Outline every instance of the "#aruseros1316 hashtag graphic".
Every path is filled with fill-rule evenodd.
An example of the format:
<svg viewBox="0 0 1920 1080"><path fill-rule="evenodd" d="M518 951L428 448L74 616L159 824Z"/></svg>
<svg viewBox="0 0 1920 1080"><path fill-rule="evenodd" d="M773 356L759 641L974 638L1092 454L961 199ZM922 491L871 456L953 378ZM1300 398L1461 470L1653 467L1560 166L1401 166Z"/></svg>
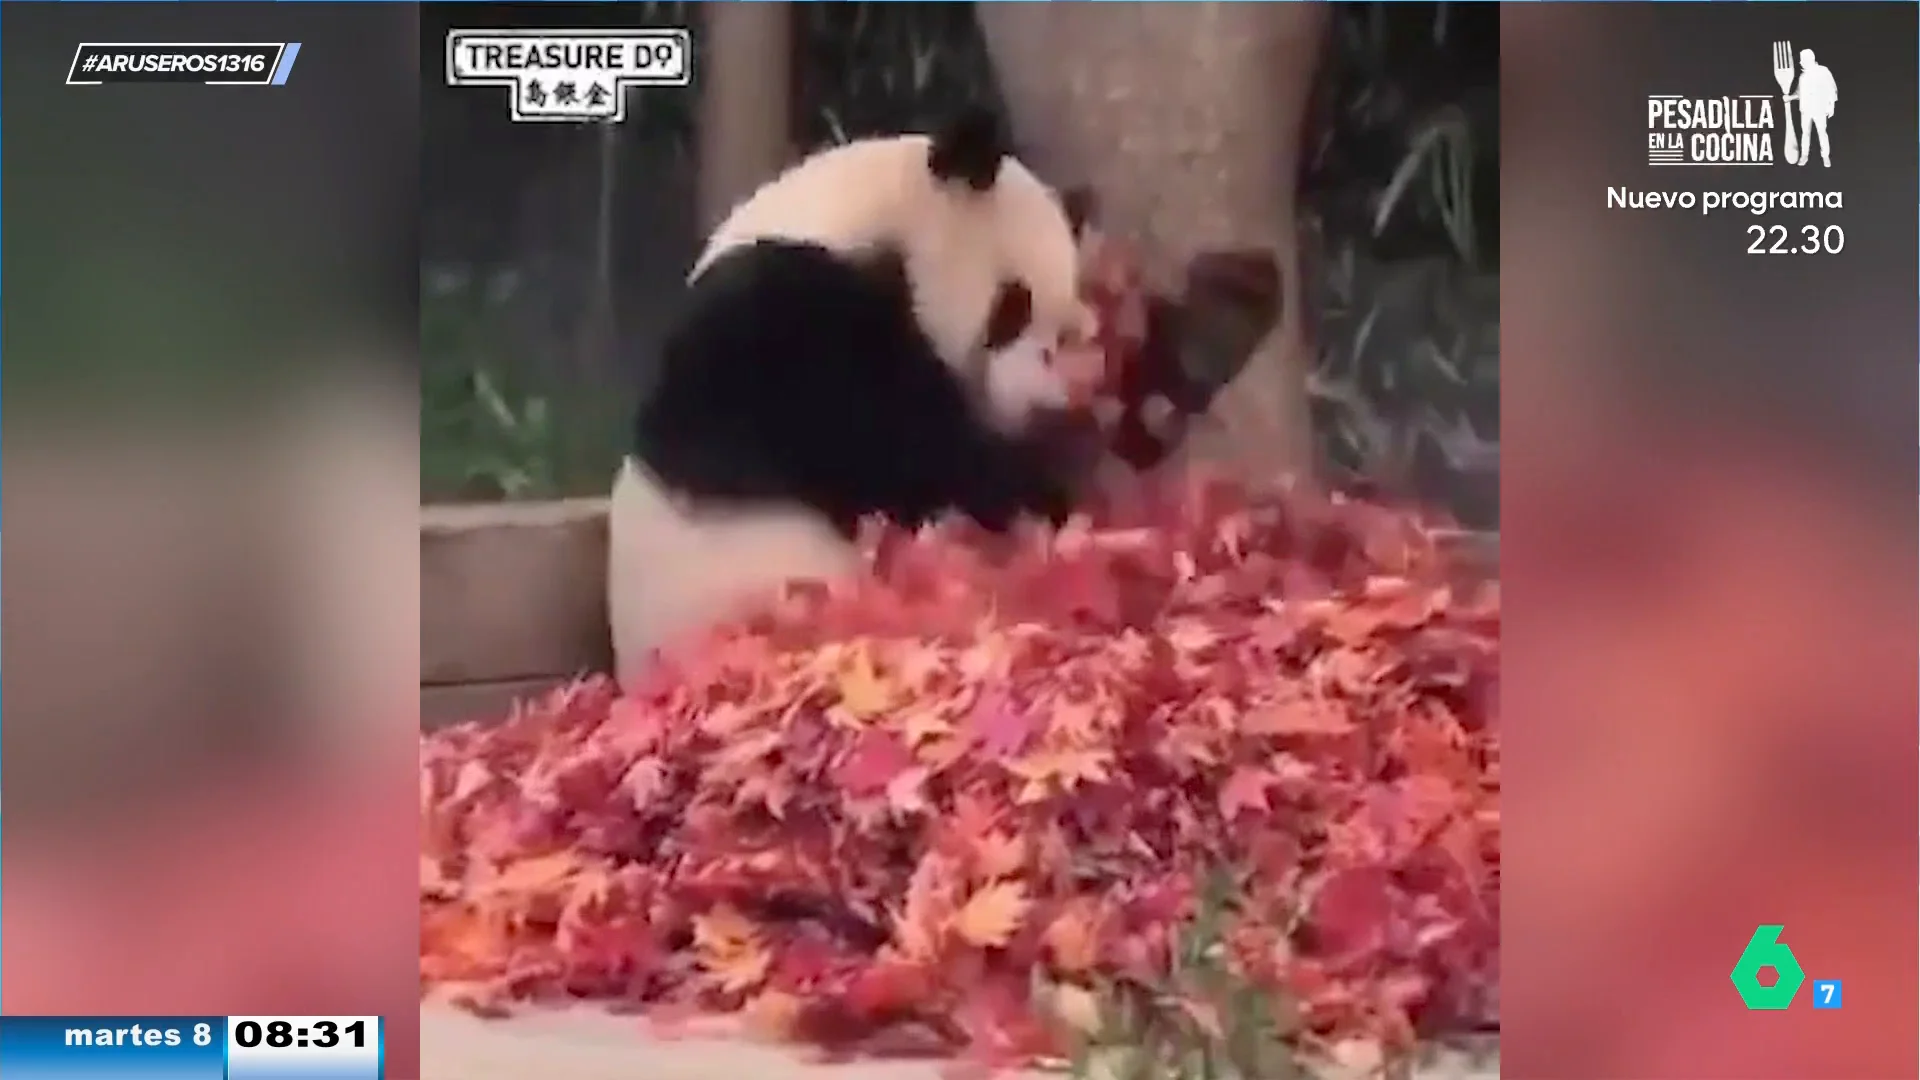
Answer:
<svg viewBox="0 0 1920 1080"><path fill-rule="evenodd" d="M97 85L109 83L198 83L210 85L281 85L286 82L302 45L297 42L271 43L79 43L67 76L67 85Z"/></svg>

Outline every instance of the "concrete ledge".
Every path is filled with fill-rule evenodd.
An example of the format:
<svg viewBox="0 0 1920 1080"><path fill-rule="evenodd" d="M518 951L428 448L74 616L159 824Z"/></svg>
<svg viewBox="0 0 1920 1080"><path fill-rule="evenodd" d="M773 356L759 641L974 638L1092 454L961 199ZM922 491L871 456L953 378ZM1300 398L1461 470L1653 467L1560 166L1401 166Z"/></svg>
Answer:
<svg viewBox="0 0 1920 1080"><path fill-rule="evenodd" d="M569 680L561 678L542 677L530 679L444 685L426 685L421 687L421 723L423 731L431 731L472 720L498 720L508 715L516 701L540 697Z"/></svg>
<svg viewBox="0 0 1920 1080"><path fill-rule="evenodd" d="M608 669L610 659L604 591L607 552L605 500L585 499L553 502L423 506L421 538L421 681L424 687L565 678L584 671Z"/></svg>

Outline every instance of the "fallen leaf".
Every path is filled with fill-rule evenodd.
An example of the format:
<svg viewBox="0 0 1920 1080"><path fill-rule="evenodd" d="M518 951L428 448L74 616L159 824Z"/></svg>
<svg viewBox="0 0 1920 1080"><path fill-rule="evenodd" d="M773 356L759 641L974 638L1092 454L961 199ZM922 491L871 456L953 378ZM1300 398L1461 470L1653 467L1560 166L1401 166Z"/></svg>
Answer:
<svg viewBox="0 0 1920 1080"><path fill-rule="evenodd" d="M667 791L667 774L665 764L656 758L644 758L635 762L622 779L622 785L628 794L636 810L645 811L654 807Z"/></svg>
<svg viewBox="0 0 1920 1080"><path fill-rule="evenodd" d="M1230 822L1244 810L1264 815L1272 810L1268 798L1268 791L1279 783L1279 779L1265 769L1248 766L1236 768L1222 788L1218 800L1221 816Z"/></svg>
<svg viewBox="0 0 1920 1080"><path fill-rule="evenodd" d="M1069 749L1038 753L1012 763L1008 767L1009 771L1026 782L1016 800L1022 804L1041 800L1057 792L1072 792L1082 783L1100 783L1110 779L1111 752L1100 749Z"/></svg>
<svg viewBox="0 0 1920 1080"><path fill-rule="evenodd" d="M457 883L445 873L444 867L439 859L423 854L420 858L420 886L422 895L435 898L449 898Z"/></svg>
<svg viewBox="0 0 1920 1080"><path fill-rule="evenodd" d="M1095 739L1101 720L1100 709L1091 702L1066 702L1055 706L1051 713L1050 730L1072 742L1081 743L1091 742Z"/></svg>
<svg viewBox="0 0 1920 1080"><path fill-rule="evenodd" d="M724 906L694 918L694 942L701 964L724 993L741 993L764 982L771 966L772 957L754 924L732 908Z"/></svg>
<svg viewBox="0 0 1920 1080"><path fill-rule="evenodd" d="M455 779L452 789L446 797L448 802L458 803L464 801L486 787L493 779L492 771L482 762L476 761L466 761L461 767Z"/></svg>
<svg viewBox="0 0 1920 1080"><path fill-rule="evenodd" d="M998 832L989 832L977 839L973 848L976 876L988 880L1012 876L1023 868L1029 857L1030 847L1023 836Z"/></svg>
<svg viewBox="0 0 1920 1080"><path fill-rule="evenodd" d="M695 947L704 952L730 952L758 941L759 931L754 924L731 906L722 905L694 917L693 922Z"/></svg>
<svg viewBox="0 0 1920 1080"><path fill-rule="evenodd" d="M988 884L976 891L954 916L953 930L964 942L979 948L1004 948L1021 926L1032 904L1026 884L1016 881L1001 881Z"/></svg>
<svg viewBox="0 0 1920 1080"><path fill-rule="evenodd" d="M1083 974L1092 971L1099 961L1097 915L1086 901L1075 901L1063 908L1048 925L1042 940L1054 967L1063 974Z"/></svg>
<svg viewBox="0 0 1920 1080"><path fill-rule="evenodd" d="M836 781L848 792L857 795L874 795L886 792L891 784L914 765L913 753L896 737L885 731L871 730L861 735L852 750L835 771Z"/></svg>
<svg viewBox="0 0 1920 1080"><path fill-rule="evenodd" d="M1018 707L1011 697L997 688L989 688L981 693L968 715L965 730L978 741L984 753L993 758L1012 758L1022 753L1037 730L1038 724L1033 710Z"/></svg>
<svg viewBox="0 0 1920 1080"><path fill-rule="evenodd" d="M885 789L887 803L896 813L903 816L927 812L930 808L924 789L932 771L925 767L912 767L901 772L888 782Z"/></svg>
<svg viewBox="0 0 1920 1080"><path fill-rule="evenodd" d="M951 723L935 709L930 707L908 709L900 719L900 731L910 746L916 746L952 734L954 729Z"/></svg>
<svg viewBox="0 0 1920 1080"><path fill-rule="evenodd" d="M854 650L852 658L839 677L838 688L841 705L849 714L859 719L870 719L885 714L895 699L892 690L878 674L871 655L863 648Z"/></svg>
<svg viewBox="0 0 1920 1080"><path fill-rule="evenodd" d="M544 855L512 862L481 883L479 891L486 894L530 894L553 893L563 890L588 864L580 855L570 851L559 851Z"/></svg>
<svg viewBox="0 0 1920 1080"><path fill-rule="evenodd" d="M1296 698L1251 712L1243 721L1243 729L1251 734L1272 735L1334 736L1350 734L1355 726L1339 707L1326 700L1310 698Z"/></svg>

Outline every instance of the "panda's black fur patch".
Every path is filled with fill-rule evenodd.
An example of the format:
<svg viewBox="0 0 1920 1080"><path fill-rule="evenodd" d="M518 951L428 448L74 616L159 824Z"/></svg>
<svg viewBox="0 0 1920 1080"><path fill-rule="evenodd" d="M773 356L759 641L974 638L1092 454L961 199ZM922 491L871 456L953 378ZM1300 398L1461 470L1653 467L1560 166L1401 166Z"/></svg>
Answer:
<svg viewBox="0 0 1920 1080"><path fill-rule="evenodd" d="M821 512L848 536L862 517L878 513L912 527L956 510L997 531L1023 512L1064 519L1072 503L1038 443L997 433L979 417L967 387L940 358L913 319L908 282L897 256L855 262L812 244L764 240L728 251L705 268L687 288L683 309L663 345L660 369L636 421L634 456L668 487L698 505L805 505Z"/></svg>
<svg viewBox="0 0 1920 1080"><path fill-rule="evenodd" d="M990 310L982 344L985 349L991 350L1005 348L1026 332L1032 321L1033 300L1031 292L1023 283L1007 282L1001 285Z"/></svg>
<svg viewBox="0 0 1920 1080"><path fill-rule="evenodd" d="M997 117L988 109L973 107L960 112L934 135L928 158L928 168L936 178L946 181L959 181L976 191L985 192L994 186L1003 159L1012 153L1010 140Z"/></svg>

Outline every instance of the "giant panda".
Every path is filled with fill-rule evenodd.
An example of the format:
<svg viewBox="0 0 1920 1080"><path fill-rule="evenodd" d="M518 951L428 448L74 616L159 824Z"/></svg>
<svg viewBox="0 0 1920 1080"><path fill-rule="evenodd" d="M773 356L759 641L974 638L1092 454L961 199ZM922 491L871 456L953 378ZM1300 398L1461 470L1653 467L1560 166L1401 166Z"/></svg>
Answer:
<svg viewBox="0 0 1920 1080"><path fill-rule="evenodd" d="M617 679L629 688L656 650L795 580L833 579L858 569L857 530L862 519L879 514L911 528L955 511L999 531L1024 514L1060 519L1071 509L1072 490L1035 433L1072 404L1075 388L1049 361L1057 344L1090 334L1093 315L1080 299L1076 223L1065 200L1011 153L997 120L983 110L968 110L934 133L866 138L815 152L757 190L716 227L692 270L634 422L633 439L610 500L608 602Z"/></svg>

